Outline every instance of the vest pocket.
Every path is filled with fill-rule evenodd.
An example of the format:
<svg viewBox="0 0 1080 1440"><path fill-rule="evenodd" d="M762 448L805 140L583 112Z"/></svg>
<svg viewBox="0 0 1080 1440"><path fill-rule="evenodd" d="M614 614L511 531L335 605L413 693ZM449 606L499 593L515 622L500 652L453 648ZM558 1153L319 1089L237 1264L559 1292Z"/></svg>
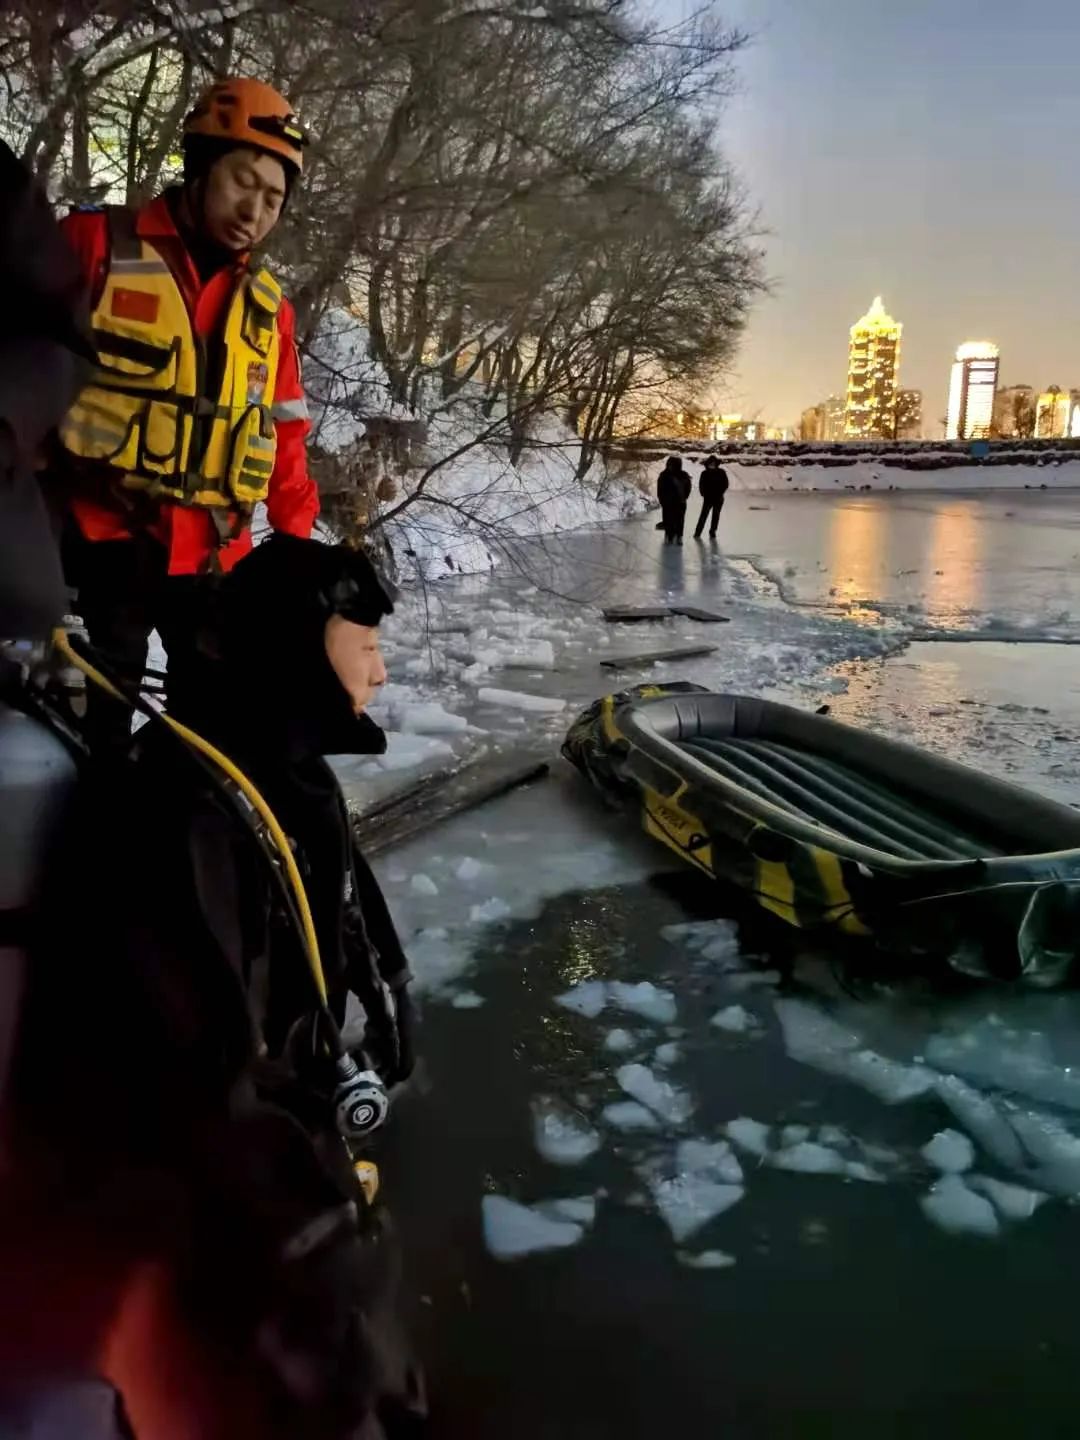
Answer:
<svg viewBox="0 0 1080 1440"><path fill-rule="evenodd" d="M142 419L139 470L145 473L169 476L182 476L187 468L193 422L190 412L179 405L163 401L152 400L147 405Z"/></svg>
<svg viewBox="0 0 1080 1440"><path fill-rule="evenodd" d="M248 407L241 415L233 430L227 477L229 491L238 502L249 505L263 499L267 492L274 462L276 438L269 410L266 406L254 405Z"/></svg>
<svg viewBox="0 0 1080 1440"><path fill-rule="evenodd" d="M106 386L121 378L127 383L154 390L172 390L176 388L180 342L178 337L165 346L148 339L99 327L94 327L93 336L98 355L98 375Z"/></svg>

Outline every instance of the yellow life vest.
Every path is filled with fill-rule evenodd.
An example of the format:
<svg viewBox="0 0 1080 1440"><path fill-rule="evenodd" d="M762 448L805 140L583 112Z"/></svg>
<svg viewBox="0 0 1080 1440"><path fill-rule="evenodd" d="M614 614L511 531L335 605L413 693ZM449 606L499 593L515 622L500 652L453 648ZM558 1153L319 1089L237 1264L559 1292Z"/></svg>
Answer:
<svg viewBox="0 0 1080 1440"><path fill-rule="evenodd" d="M110 254L108 277L91 320L99 363L60 426L60 440L71 454L112 466L122 487L194 506L248 510L267 495L277 441L271 413L280 349L276 317L283 295L267 270L243 274L231 298L222 333L208 344L195 335L182 293L159 249L135 233L133 213L118 207L109 210Z"/></svg>

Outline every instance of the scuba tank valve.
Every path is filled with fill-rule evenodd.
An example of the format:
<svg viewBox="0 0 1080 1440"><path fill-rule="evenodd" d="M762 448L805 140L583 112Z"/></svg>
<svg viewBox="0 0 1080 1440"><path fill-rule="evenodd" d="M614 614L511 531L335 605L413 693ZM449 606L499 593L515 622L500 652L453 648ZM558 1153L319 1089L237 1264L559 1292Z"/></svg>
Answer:
<svg viewBox="0 0 1080 1440"><path fill-rule="evenodd" d="M389 1109L389 1097L386 1089L377 1073L369 1068L361 1070L352 1056L346 1051L336 1058L336 1082L333 1097L337 1126L341 1134L350 1140L365 1140L384 1123Z"/></svg>

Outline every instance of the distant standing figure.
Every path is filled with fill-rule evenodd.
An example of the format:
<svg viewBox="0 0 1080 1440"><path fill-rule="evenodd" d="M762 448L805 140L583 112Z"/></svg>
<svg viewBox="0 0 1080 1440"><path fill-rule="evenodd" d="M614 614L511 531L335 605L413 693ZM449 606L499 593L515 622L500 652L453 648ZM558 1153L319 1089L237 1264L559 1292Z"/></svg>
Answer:
<svg viewBox="0 0 1080 1440"><path fill-rule="evenodd" d="M727 475L716 456L708 456L699 479L699 490L703 504L694 534L695 538L700 538L711 516L710 537L716 537L720 515L729 484Z"/></svg>
<svg viewBox="0 0 1080 1440"><path fill-rule="evenodd" d="M692 491L692 481L677 457L669 457L663 470L658 477L657 494L660 503L666 544L682 545L687 503Z"/></svg>

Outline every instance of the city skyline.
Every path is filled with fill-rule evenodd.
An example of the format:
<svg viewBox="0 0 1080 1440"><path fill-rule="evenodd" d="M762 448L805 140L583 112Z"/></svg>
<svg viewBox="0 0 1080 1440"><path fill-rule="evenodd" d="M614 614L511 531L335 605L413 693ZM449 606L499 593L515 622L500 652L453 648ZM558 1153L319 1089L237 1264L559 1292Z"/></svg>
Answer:
<svg viewBox="0 0 1080 1440"><path fill-rule="evenodd" d="M1075 84L1075 58L1080 42L1080 7L1023 16L1007 0L913 0L903 7L869 7L854 0L723 0L723 15L752 32L752 43L738 60L737 88L724 125L725 147L760 212L766 266L774 293L757 301L731 374L723 383L723 408L794 426L802 410L844 386L843 328L879 292L905 324L901 385L924 391L924 431L941 434L954 351L967 337L992 335L1002 353L1001 385L1068 386L1080 373L1080 296L1068 285L1080 223L1080 196L1062 167L1060 145L1043 141L1069 135L1080 122L1080 92ZM686 14L691 0L658 0L666 14Z"/></svg>

